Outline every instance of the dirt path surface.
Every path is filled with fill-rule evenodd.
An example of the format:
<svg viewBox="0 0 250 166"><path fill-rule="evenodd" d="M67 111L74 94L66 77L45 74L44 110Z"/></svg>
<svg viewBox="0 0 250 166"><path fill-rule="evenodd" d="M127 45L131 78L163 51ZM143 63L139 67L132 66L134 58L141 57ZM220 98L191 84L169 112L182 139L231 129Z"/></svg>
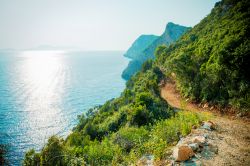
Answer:
<svg viewBox="0 0 250 166"><path fill-rule="evenodd" d="M234 116L223 116L218 113L214 112L214 116L212 120L217 126L216 130L212 131L211 138L214 144L218 145L218 154L212 158L208 159L202 159L203 165L212 166L219 166L223 165L228 166L250 166L250 120L243 120ZM161 96L173 107L190 111L209 111L213 109L205 105L202 108L195 104L188 102L183 103L184 99L179 95L178 90L177 92L174 83L167 83L161 90Z"/></svg>

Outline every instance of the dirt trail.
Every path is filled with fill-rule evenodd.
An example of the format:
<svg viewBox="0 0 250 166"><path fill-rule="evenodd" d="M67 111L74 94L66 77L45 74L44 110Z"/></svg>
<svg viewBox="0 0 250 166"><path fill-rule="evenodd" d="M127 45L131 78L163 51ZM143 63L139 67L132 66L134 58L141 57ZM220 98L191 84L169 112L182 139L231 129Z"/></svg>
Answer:
<svg viewBox="0 0 250 166"><path fill-rule="evenodd" d="M223 116L218 113L214 112L214 118L211 120L219 127L212 133L214 142L218 147L219 151L217 155L211 159L206 159L208 160L203 159L202 161L204 165L213 166L219 166L223 165L228 166L232 165L233 166L250 166L250 122L246 120L243 120L234 116ZM184 105L182 101L184 101L176 90L174 83L168 83L161 89L161 96L173 107L181 109L185 108L186 110L191 111L210 111L211 108L207 107L208 108L201 108L197 105L189 102L184 102Z"/></svg>

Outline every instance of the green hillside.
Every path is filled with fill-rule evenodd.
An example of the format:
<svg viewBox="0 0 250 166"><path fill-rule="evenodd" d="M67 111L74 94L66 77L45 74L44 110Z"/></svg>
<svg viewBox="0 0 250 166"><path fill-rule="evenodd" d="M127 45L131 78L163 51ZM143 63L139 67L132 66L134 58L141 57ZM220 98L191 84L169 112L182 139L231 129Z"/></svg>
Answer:
<svg viewBox="0 0 250 166"><path fill-rule="evenodd" d="M124 56L129 58L134 59L143 51L151 45L155 40L159 38L159 36L151 35L142 35L140 36L135 40L131 46L124 55Z"/></svg>
<svg viewBox="0 0 250 166"><path fill-rule="evenodd" d="M186 31L190 29L191 28L169 22L166 26L164 33L160 36L144 35L139 37L132 45L126 53L125 56L130 58L132 59L124 70L122 74L122 78L126 80L130 79L133 75L141 69L142 65L146 60L153 59L155 58L155 51L158 46L165 45L167 46L179 39Z"/></svg>
<svg viewBox="0 0 250 166"><path fill-rule="evenodd" d="M141 70L127 82L126 88L119 98L108 101L103 105L89 110L86 115L79 116L79 122L70 135L64 140L55 136L51 137L48 142L40 152L35 152L33 149L26 153L24 165L118 165L128 165L136 162L144 154L153 154L156 160L165 158L169 155L167 149L178 141L178 134L185 136L190 132L193 125L197 125L207 117L201 114L182 111L177 114L160 96L160 92L159 83L167 77L176 80L179 88L184 96L197 101L214 103L222 107L229 106L244 111L248 111L250 101L249 96L250 92L249 83L249 49L250 45L248 36L250 7L248 0L224 0L217 3L211 13L176 42L168 47L164 46L159 47L156 52L156 61L150 60L144 63Z"/></svg>
<svg viewBox="0 0 250 166"><path fill-rule="evenodd" d="M209 102L223 106L229 105L240 108L249 108L250 104L250 89L249 85L250 78L249 74L250 70L249 66L250 62L249 52L250 48L249 39L250 10L249 9L249 1L242 1L224 0L226 1L216 3L215 7L209 15L205 18L189 32L182 37L179 41L169 47L159 47L157 55L157 65L169 75L175 73L178 86L184 96L192 98L193 100Z"/></svg>

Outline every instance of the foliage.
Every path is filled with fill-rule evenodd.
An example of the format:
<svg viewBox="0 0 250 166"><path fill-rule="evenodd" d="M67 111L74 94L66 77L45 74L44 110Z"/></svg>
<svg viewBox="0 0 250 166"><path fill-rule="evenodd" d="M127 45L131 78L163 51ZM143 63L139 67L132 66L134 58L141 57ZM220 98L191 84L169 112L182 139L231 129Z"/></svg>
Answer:
<svg viewBox="0 0 250 166"><path fill-rule="evenodd" d="M156 159L161 159L167 156L167 150L179 140L179 134L186 135L190 132L193 125L199 125L201 121L206 120L210 118L210 114L186 112L185 111L177 113L173 118L158 121L153 125L139 127L133 126L123 126L118 131L104 137L102 141L94 140L90 140L89 136L83 135L76 132L72 133L62 145L63 141L54 136L49 139L48 143L42 151L41 153L37 153L33 150L31 150L26 153L23 165L70 165L83 165L87 164L94 165L120 165L118 164L128 165L134 163L144 154L150 154L154 155ZM74 142L76 138L77 142Z"/></svg>
<svg viewBox="0 0 250 166"><path fill-rule="evenodd" d="M179 138L181 135L184 136L190 133L191 131L192 126L194 125L198 126L200 122L211 118L211 114L201 113L196 113L184 111L183 112L179 112L176 116L166 120L158 121L156 125L153 128L150 134L150 138L146 144L145 145L145 146L149 153L154 154L154 155L156 159L160 159L165 158L168 152L168 148L175 144L179 141Z"/></svg>
<svg viewBox="0 0 250 166"><path fill-rule="evenodd" d="M230 105L242 109L249 109L250 105L250 100L249 96L250 92L250 88L249 84L250 80L249 74L250 70L248 66L250 62L249 54L250 52L250 44L248 39L250 26L250 17L249 1L245 0L237 1L225 0L221 2L218 2L212 12L197 25L189 31L179 40L175 44L168 47L160 47L156 52L158 58L156 63L162 68L169 77L171 73L175 73L178 86L183 95L202 102L209 102L223 106Z"/></svg>

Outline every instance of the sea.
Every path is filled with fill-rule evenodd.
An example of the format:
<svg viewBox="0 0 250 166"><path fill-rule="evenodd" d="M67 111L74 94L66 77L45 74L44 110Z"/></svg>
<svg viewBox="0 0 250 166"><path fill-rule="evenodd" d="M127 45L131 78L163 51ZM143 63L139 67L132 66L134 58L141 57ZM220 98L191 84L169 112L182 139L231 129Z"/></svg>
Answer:
<svg viewBox="0 0 250 166"><path fill-rule="evenodd" d="M106 101L119 96L125 87L125 82L121 77L121 73L128 63L128 59L125 58L122 51L73 51L51 50L26 50L24 51L0 51L0 145L6 149L6 155L9 165L21 165L24 156L26 151L33 148L38 152L45 145L48 138L53 135L57 135L65 138L72 130L72 129L78 122L77 116L84 113L94 106L101 105Z"/></svg>

